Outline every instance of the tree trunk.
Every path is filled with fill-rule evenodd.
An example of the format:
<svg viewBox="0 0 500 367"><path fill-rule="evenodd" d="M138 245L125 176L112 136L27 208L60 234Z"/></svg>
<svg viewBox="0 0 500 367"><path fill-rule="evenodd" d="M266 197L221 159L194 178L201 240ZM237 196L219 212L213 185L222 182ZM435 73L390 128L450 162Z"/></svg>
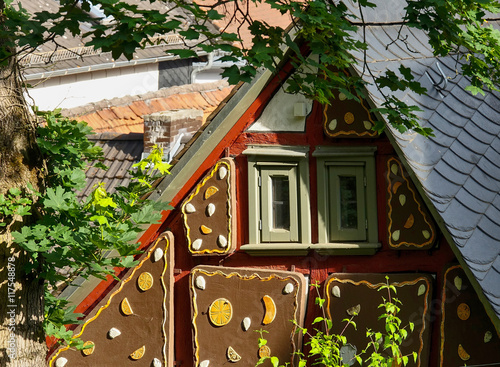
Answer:
<svg viewBox="0 0 500 367"><path fill-rule="evenodd" d="M0 226L0 367L28 367L45 365L46 347L42 324L44 311L43 306L43 280L37 278L36 274L25 274L23 268L30 260L29 255L14 244L11 233L28 221L32 220L30 216L23 218L3 217L0 211L0 220L9 223L5 228ZM12 56L7 65L0 65L0 194L5 194L11 186L27 192L28 182L38 191L42 191L42 158L37 148L35 131L36 125L35 119L30 113L23 95L22 84L16 58Z"/></svg>

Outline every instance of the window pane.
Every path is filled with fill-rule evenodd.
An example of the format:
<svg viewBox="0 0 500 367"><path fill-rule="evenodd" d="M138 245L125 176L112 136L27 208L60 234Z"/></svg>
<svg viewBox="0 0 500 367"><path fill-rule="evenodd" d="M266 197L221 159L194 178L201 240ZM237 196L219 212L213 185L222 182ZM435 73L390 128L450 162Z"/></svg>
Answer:
<svg viewBox="0 0 500 367"><path fill-rule="evenodd" d="M271 178L272 182L272 221L274 229L283 229L290 230L290 197L289 190L290 190L288 177L275 177L277 176Z"/></svg>
<svg viewBox="0 0 500 367"><path fill-rule="evenodd" d="M357 201L356 180L356 176L339 176L340 211L340 227L343 229L357 229L358 223Z"/></svg>

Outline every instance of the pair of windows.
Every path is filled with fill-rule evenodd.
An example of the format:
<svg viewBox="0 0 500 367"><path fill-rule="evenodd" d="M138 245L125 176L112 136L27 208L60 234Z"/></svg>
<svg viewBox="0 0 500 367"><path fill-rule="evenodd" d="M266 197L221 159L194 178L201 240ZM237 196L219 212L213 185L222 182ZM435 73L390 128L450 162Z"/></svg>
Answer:
<svg viewBox="0 0 500 367"><path fill-rule="evenodd" d="M272 146L253 146L244 151L248 156L249 198L249 240L251 244L293 243L310 244L311 240L310 200L308 155L309 147ZM377 242L377 234L374 147L340 147L317 147L312 154L316 159L318 210L318 238L320 244L336 243Z"/></svg>

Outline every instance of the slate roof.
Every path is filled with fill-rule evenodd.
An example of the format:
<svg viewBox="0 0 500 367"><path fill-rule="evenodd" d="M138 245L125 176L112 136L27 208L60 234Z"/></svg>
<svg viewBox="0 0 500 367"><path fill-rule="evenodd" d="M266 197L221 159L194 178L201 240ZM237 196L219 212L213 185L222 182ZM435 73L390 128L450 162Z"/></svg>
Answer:
<svg viewBox="0 0 500 367"><path fill-rule="evenodd" d="M143 116L157 112L184 109L196 109L204 111L204 121L229 93L233 87L228 85L226 81L219 81L214 83L194 84L167 88L137 96L129 96L90 104L85 106L68 109L61 111L66 116L75 117L88 123L96 132L143 133Z"/></svg>
<svg viewBox="0 0 500 367"><path fill-rule="evenodd" d="M408 37L406 42L397 42L387 47L385 46L396 39L400 26L393 24L400 19L405 1L399 0L383 0L375 13L370 11L368 20L380 24L366 28L366 41L370 45L366 60L376 75L388 69L395 70L402 64L410 68L418 81L428 89L428 95L420 96L412 92L400 94L399 98L411 104L419 106L423 111L419 114L421 125L432 128L436 137L426 138L413 132L401 134L392 128L388 128L396 143L423 190L441 218L445 228L477 281L497 316L500 316L500 93L487 92L485 96L474 96L464 90L470 83L460 73L460 66L453 57L435 58L426 42L427 37L419 30L403 29L402 38ZM370 97L376 106L381 104L380 94L374 87L368 87ZM429 77L440 81L441 69L448 79L446 85L434 86ZM488 23L500 28L500 23L492 18ZM362 67L358 64L355 69L361 74ZM350 4L352 11L357 12L355 6ZM363 55L356 55L361 62Z"/></svg>

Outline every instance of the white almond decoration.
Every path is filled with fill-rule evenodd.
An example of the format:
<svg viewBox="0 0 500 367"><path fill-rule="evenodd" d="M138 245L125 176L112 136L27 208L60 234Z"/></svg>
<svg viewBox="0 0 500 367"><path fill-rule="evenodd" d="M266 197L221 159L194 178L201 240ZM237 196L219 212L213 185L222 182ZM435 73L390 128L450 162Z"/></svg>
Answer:
<svg viewBox="0 0 500 367"><path fill-rule="evenodd" d="M153 258L154 262L156 262L160 260L163 256L163 250L161 248L157 248L154 252L153 254Z"/></svg>
<svg viewBox="0 0 500 367"><path fill-rule="evenodd" d="M219 247L224 248L226 248L228 243L227 244L227 240L223 235L219 235L218 238L217 242Z"/></svg>
<svg viewBox="0 0 500 367"><path fill-rule="evenodd" d="M329 126L328 126L330 130L335 130L337 126L337 119L334 119L330 121Z"/></svg>
<svg viewBox="0 0 500 367"><path fill-rule="evenodd" d="M121 335L120 329L119 331L118 329L113 327L114 328L111 328L108 332L108 336L112 339L116 338L117 336Z"/></svg>
<svg viewBox="0 0 500 367"><path fill-rule="evenodd" d="M426 286L423 284L421 284L418 289L418 294L417 292L418 296L419 296L423 295L426 291Z"/></svg>
<svg viewBox="0 0 500 367"><path fill-rule="evenodd" d="M55 365L57 367L64 367L68 361L66 358L62 357L61 357L57 359Z"/></svg>
<svg viewBox="0 0 500 367"><path fill-rule="evenodd" d="M212 203L210 203L207 207L207 214L210 218L215 212L215 208L216 209L215 205Z"/></svg>
<svg viewBox="0 0 500 367"><path fill-rule="evenodd" d="M372 125L370 121L364 120L363 123L366 130L370 130L372 127Z"/></svg>
<svg viewBox="0 0 500 367"><path fill-rule="evenodd" d="M490 342L493 336L492 332L490 331L486 331L484 337L484 343L486 343Z"/></svg>
<svg viewBox="0 0 500 367"><path fill-rule="evenodd" d="M404 194L400 194L402 195L399 195L399 199L401 206L404 206L406 202L406 196Z"/></svg>
<svg viewBox="0 0 500 367"><path fill-rule="evenodd" d="M394 241L398 241L400 237L400 230L395 230L392 234L392 238Z"/></svg>
<svg viewBox="0 0 500 367"><path fill-rule="evenodd" d="M292 293L294 289L294 285L291 283L287 283L283 290L284 295L285 294L289 294Z"/></svg>
<svg viewBox="0 0 500 367"><path fill-rule="evenodd" d="M192 249L196 251L200 249L202 244L202 239L199 239L195 240L192 244Z"/></svg>
<svg viewBox="0 0 500 367"><path fill-rule="evenodd" d="M426 230L422 230L422 234L427 241L431 236L430 232Z"/></svg>
<svg viewBox="0 0 500 367"><path fill-rule="evenodd" d="M196 212L196 209L193 204L189 203L188 202L185 206L185 212L188 213L192 213Z"/></svg>
<svg viewBox="0 0 500 367"><path fill-rule="evenodd" d="M205 360L201 362L199 366L200 367L208 367L210 362L209 360Z"/></svg>
<svg viewBox="0 0 500 367"><path fill-rule="evenodd" d="M342 297L341 296L340 288L338 286L334 286L332 289L332 295L333 295L338 298Z"/></svg>
<svg viewBox="0 0 500 367"><path fill-rule="evenodd" d="M162 363L158 358L154 358L153 361L153 367L162 367Z"/></svg>
<svg viewBox="0 0 500 367"><path fill-rule="evenodd" d="M245 317L242 322L242 327L244 331L246 331L250 328L251 324L251 319L249 317Z"/></svg>
<svg viewBox="0 0 500 367"><path fill-rule="evenodd" d="M457 289L458 290L460 291L462 287L462 279L458 276L457 275L454 279L454 284Z"/></svg>
<svg viewBox="0 0 500 367"><path fill-rule="evenodd" d="M391 172L395 175L399 174L398 173L398 166L396 164L392 164L391 167Z"/></svg>
<svg viewBox="0 0 500 367"><path fill-rule="evenodd" d="M225 178L227 174L227 172L228 172L226 167L225 166L221 166L218 171L218 176L219 180L221 180Z"/></svg>
<svg viewBox="0 0 500 367"><path fill-rule="evenodd" d="M206 288L206 282L204 277L202 276L198 276L195 281L195 284L198 289L203 290Z"/></svg>

